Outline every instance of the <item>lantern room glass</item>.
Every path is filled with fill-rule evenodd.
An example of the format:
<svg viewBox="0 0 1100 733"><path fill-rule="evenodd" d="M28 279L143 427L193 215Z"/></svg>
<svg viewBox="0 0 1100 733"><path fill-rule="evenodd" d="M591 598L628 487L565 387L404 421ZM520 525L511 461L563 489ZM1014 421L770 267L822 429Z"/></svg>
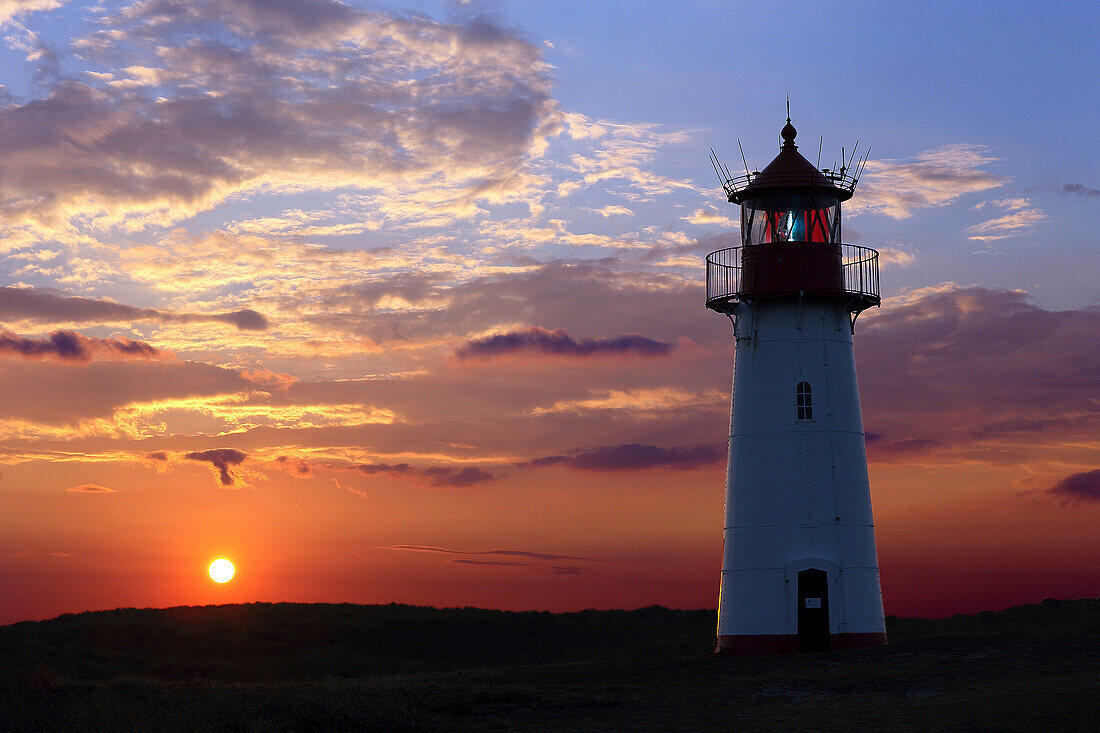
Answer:
<svg viewBox="0 0 1100 733"><path fill-rule="evenodd" d="M840 202L835 198L810 193L800 194L781 194L760 196L745 201L742 206L742 241L744 245L758 245L782 242L802 242L837 243L841 242L840 219Z"/></svg>

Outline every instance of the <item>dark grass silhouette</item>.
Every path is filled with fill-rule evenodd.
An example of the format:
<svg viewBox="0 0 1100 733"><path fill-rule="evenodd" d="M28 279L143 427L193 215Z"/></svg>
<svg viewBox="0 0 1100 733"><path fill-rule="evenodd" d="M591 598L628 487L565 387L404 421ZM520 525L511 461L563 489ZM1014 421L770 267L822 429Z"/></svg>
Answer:
<svg viewBox="0 0 1100 733"><path fill-rule="evenodd" d="M566 614L339 604L262 604L95 612L0 627L0 730L555 730L843 729L886 730L1091 730L1099 716L1097 671L1100 667L1100 600L1050 601L997 612L935 620L888 618L891 646L833 653L709 660L716 618L715 611L676 611L658 607L627 611L589 611Z"/></svg>

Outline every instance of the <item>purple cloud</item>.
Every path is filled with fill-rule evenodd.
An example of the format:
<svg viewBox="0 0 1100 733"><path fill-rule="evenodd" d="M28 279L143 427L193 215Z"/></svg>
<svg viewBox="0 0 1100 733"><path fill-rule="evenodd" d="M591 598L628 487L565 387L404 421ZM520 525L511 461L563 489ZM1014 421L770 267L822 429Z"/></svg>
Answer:
<svg viewBox="0 0 1100 733"><path fill-rule="evenodd" d="M1091 471L1076 473L1065 477L1052 486L1047 492L1071 502L1075 501L1100 502L1100 468Z"/></svg>
<svg viewBox="0 0 1100 733"><path fill-rule="evenodd" d="M378 464L356 464L352 466L353 469L368 475L373 475L381 473L387 473L393 475L401 475L406 474L413 470L409 464L405 463L393 464L380 463Z"/></svg>
<svg viewBox="0 0 1100 733"><path fill-rule="evenodd" d="M595 471L623 471L656 468L687 469L720 463L727 457L720 446L711 444L686 447L663 448L656 446L631 443L622 445L601 447L589 452L572 455L557 455L538 458L523 464L534 466L561 465L579 469Z"/></svg>
<svg viewBox="0 0 1100 733"><path fill-rule="evenodd" d="M870 455L877 459L898 455L907 455L917 453L937 447L939 443L935 440L919 438L906 438L891 440L886 440L882 435L868 431L865 435L865 441Z"/></svg>
<svg viewBox="0 0 1100 733"><path fill-rule="evenodd" d="M496 479L495 475L475 467L465 467L460 469L447 467L432 467L421 470L421 474L428 479L431 486L438 488L464 488Z"/></svg>
<svg viewBox="0 0 1100 733"><path fill-rule="evenodd" d="M100 338L86 337L73 331L59 329L43 339L24 338L8 332L0 331L0 354L10 354L27 358L54 358L64 361L91 361L94 352L116 357L142 359L153 358L161 354L157 349L144 342L123 338Z"/></svg>
<svg viewBox="0 0 1100 733"><path fill-rule="evenodd" d="M1036 185L1025 189L1024 193L1035 193L1041 191L1050 191L1064 195L1076 195L1089 197L1096 196L1100 196L1100 190L1092 188L1080 183L1074 182L1060 185L1054 184L1049 184L1044 186Z"/></svg>
<svg viewBox="0 0 1100 733"><path fill-rule="evenodd" d="M63 322L92 323L105 323L141 321L190 323L195 322L222 322L231 324L240 330L266 330L270 324L262 314L249 309L217 314L177 313L163 310L130 306L109 301L64 295L33 288L0 287L0 320L25 320L43 323Z"/></svg>
<svg viewBox="0 0 1100 733"><path fill-rule="evenodd" d="M379 463L375 464L354 464L351 468L367 475L388 474L393 477L409 476L426 479L430 486L437 488L464 488L497 479L498 476L478 468L469 466L461 468L440 466L417 468L405 463L394 464Z"/></svg>
<svg viewBox="0 0 1100 733"><path fill-rule="evenodd" d="M596 562L601 562L596 558L546 553L512 550L464 551L432 546L403 544L391 546L387 549L396 550L456 555L493 556L510 556L544 560L566 560Z"/></svg>
<svg viewBox="0 0 1100 733"><path fill-rule="evenodd" d="M221 448L197 452L191 452L184 455L186 459L211 463L220 473L220 481L223 486L230 486L234 485L234 479L229 470L229 466L241 464L248 455L235 449Z"/></svg>
<svg viewBox="0 0 1100 733"><path fill-rule="evenodd" d="M662 356L667 354L675 347L672 343L657 341L638 334L627 334L612 338L575 338L563 328L549 330L536 326L530 328L468 341L455 352L460 359L479 357L485 358L520 353L576 357L582 358L591 356L631 354L641 356Z"/></svg>
<svg viewBox="0 0 1100 733"><path fill-rule="evenodd" d="M1068 183L1060 187L1059 192L1063 194L1069 194L1085 196L1100 196L1100 190L1088 187L1079 183Z"/></svg>

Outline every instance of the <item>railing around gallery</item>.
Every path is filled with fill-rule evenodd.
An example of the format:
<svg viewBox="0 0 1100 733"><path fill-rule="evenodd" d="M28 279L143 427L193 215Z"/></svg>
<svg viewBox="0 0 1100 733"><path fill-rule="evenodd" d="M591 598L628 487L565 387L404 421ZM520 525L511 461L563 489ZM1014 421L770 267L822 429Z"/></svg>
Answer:
<svg viewBox="0 0 1100 733"><path fill-rule="evenodd" d="M878 251L870 248L851 244L841 244L844 285L843 291L829 291L833 293L849 295L858 302L860 311L868 305L877 305L880 299L879 290ZM707 307L723 306L729 302L739 300L746 294L742 289L742 245L713 252L706 256L707 298ZM750 246L768 247L767 244Z"/></svg>

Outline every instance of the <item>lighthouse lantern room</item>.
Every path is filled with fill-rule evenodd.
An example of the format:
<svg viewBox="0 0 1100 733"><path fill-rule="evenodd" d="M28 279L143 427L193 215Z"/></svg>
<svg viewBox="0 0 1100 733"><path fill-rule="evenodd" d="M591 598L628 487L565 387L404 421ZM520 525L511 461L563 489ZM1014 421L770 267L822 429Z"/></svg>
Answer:
<svg viewBox="0 0 1100 733"><path fill-rule="evenodd" d="M853 352L854 325L860 311L879 304L877 251L841 242L841 205L852 197L865 160L833 170L816 168L797 151L795 128L788 117L779 154L763 171L734 176L714 158L728 201L741 206L741 245L707 255L707 307L729 317L733 324L735 344L723 556L716 654L752 654L820 650L879 644L886 642L862 419Z"/></svg>

